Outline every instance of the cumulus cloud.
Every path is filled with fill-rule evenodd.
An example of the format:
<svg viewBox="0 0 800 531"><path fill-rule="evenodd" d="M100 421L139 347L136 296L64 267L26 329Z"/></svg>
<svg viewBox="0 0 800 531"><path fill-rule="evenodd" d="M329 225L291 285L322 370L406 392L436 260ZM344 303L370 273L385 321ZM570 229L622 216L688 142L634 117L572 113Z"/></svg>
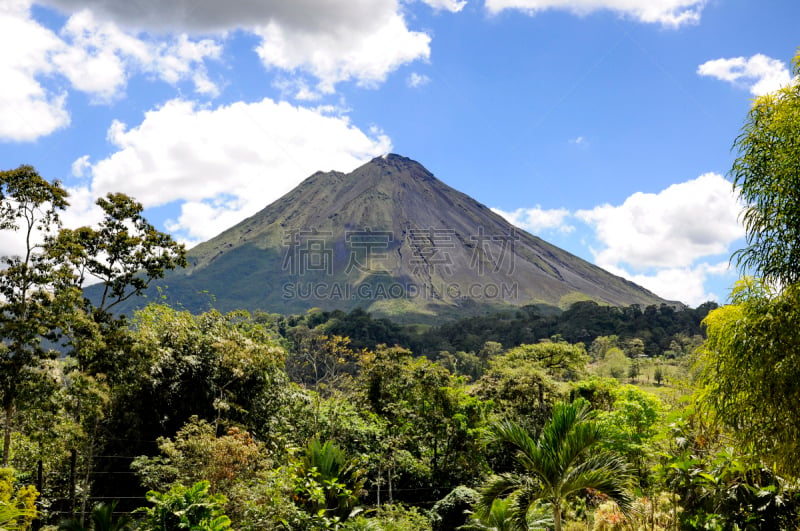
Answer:
<svg viewBox="0 0 800 531"><path fill-rule="evenodd" d="M589 249L597 265L612 273L630 280L669 300L675 300L694 306L710 300L722 300L727 294L713 292L706 287L712 282L717 285L728 276L732 286L737 272L729 264L730 245L745 234L739 220L741 205L736 199L731 183L719 174L707 173L693 180L673 185L657 193L635 193L618 206L606 204L572 213L565 209L522 208L511 212L492 209L511 223L533 233L551 229L577 234L586 246L588 240L596 241L597 245ZM569 224L570 219L582 221L592 232L587 235L583 224Z"/></svg>
<svg viewBox="0 0 800 531"><path fill-rule="evenodd" d="M73 162L71 166L71 171L73 176L79 178L84 177L86 171L91 168L91 164L89 160L90 157L88 155L84 155Z"/></svg>
<svg viewBox="0 0 800 531"><path fill-rule="evenodd" d="M789 69L785 63L779 60L771 58L762 54L757 54L748 58L742 57L716 59L705 62L698 67L697 73L702 76L707 76L748 88L753 95L760 96L774 91L789 84L791 80L791 75Z"/></svg>
<svg viewBox="0 0 800 531"><path fill-rule="evenodd" d="M307 31L302 28L288 28L278 22L271 22L255 31L263 40L256 50L265 66L290 71L306 72L319 80L317 88L324 93L333 93L335 84L343 81L354 80L361 86L374 86L385 79L388 74L400 66L415 60L429 58L431 38L425 33L408 30L401 13L389 8L379 15L378 24L373 23L356 31L348 27L332 27L323 31Z"/></svg>
<svg viewBox="0 0 800 531"><path fill-rule="evenodd" d="M487 9L493 14L507 9L517 9L533 14L541 11L558 9L568 11L579 15L583 15L602 10L612 11L645 23L656 23L668 27L677 27L687 24L699 22L702 10L707 0L649 0L645 1L637 0L486 0Z"/></svg>
<svg viewBox="0 0 800 531"><path fill-rule="evenodd" d="M0 91L0 110L5 118L0 125L0 140L33 140L70 124L66 101L69 88L87 93L95 103L107 103L122 96L131 76L141 73L174 85L185 81L193 83L195 92L214 98L220 89L207 73L207 61L221 59L225 31L239 28L262 38L255 51L266 67L276 69L296 87L295 98L310 101L333 91L337 83L351 80L363 86L375 86L401 65L430 56L430 35L408 29L398 0L333 0L321 3L314 0L256 2L237 0L223 3L207 0L164 2L152 0L117 2L102 0L41 0L45 4L62 10L69 18L56 34L31 16L31 1L13 0L0 5L0 79L5 80ZM443 8L455 9L459 2L435 2Z"/></svg>
<svg viewBox="0 0 800 531"><path fill-rule="evenodd" d="M708 277L731 273L727 262L731 244L745 234L738 220L742 207L736 199L730 182L719 174L707 173L693 180L673 185L658 193L635 193L618 206L602 205L590 210L577 211L576 217L592 227L601 247L592 250L596 263L605 269L640 284L663 297L695 305L711 299L719 299L720 294L708 292L705 287Z"/></svg>
<svg viewBox="0 0 800 531"><path fill-rule="evenodd" d="M187 241L205 240L263 208L317 170L351 170L370 158L391 150L390 140L379 132L363 133L344 117L265 99L251 104L241 102L214 108L202 107L191 101L173 100L147 113L142 123L132 128L118 121L109 128L108 139L117 149L111 156L91 164L91 194L96 197L111 191L120 191L133 196L147 208L175 203L181 204L181 214L169 223L169 228ZM78 166L83 167L86 161L79 158Z"/></svg>
<svg viewBox="0 0 800 531"><path fill-rule="evenodd" d="M221 47L211 40L192 41L185 34L158 41L146 41L125 33L112 23L98 21L90 11L82 10L70 16L58 35L31 18L30 7L24 0L5 4L0 11L0 77L3 81L0 91L0 140L31 141L69 125L70 117L67 108L67 87L89 94L96 103L107 102L122 94L131 72L143 72L173 84L186 80L193 81L196 91L214 95L217 87L206 77L205 60L219 58Z"/></svg>
<svg viewBox="0 0 800 531"><path fill-rule="evenodd" d="M730 276L732 285L735 278L735 271L727 261L715 263L701 263L692 267L670 268L656 269L649 273L632 273L625 268L611 266L607 267L608 271L628 279L668 300L679 301L694 307L708 301L720 301L725 299L725 295L707 290L707 282L711 276L718 277Z"/></svg>
<svg viewBox="0 0 800 531"><path fill-rule="evenodd" d="M510 223L516 226L534 234L547 230L557 229L562 232L570 232L574 230L574 226L564 223L571 213L565 209L543 209L538 205L533 208L520 208L511 212L506 212L492 207L492 211L503 217Z"/></svg>
<svg viewBox="0 0 800 531"><path fill-rule="evenodd" d="M197 92L215 95L218 90L206 77L205 60L218 59L221 53L221 45L210 39L192 41L184 34L157 41L147 41L125 33L115 23L98 21L92 12L84 10L71 16L61 31L64 42L62 49L54 55L53 62L61 73L67 77L75 89L91 94L100 100L109 100L119 95L126 83L129 72L139 71L154 75L165 82L174 85L184 80L192 80Z"/></svg>
<svg viewBox="0 0 800 531"><path fill-rule="evenodd" d="M168 2L157 0L138 0L127 2L108 0L41 0L70 14L88 9L98 16L134 31L201 34L220 34L230 30L240 29L260 35L261 41L256 50L265 66L313 76L319 81L319 91L331 92L336 83L352 79L364 86L382 82L389 73L401 65L430 55L430 38L427 34L410 30L405 21L400 3L396 0L333 0L322 2L315 0L268 0L256 2L249 0L232 0L225 2L214 0L176 0ZM464 4L456 0L425 0L436 8L458 11Z"/></svg>
<svg viewBox="0 0 800 531"><path fill-rule="evenodd" d="M75 89L92 94L100 100L111 100L126 82L126 74L122 56L127 55L137 56L142 61L147 55L146 46L137 40L124 34L112 24L98 25L89 11L83 11L71 16L60 33L64 40L54 54L53 61L59 72L67 78Z"/></svg>
<svg viewBox="0 0 800 531"><path fill-rule="evenodd" d="M66 109L66 95L61 89L49 90L38 80L43 76L52 75L54 68L50 60L52 52L61 46L58 36L31 19L26 5L21 2L7 2L0 9L0 104L0 140L29 141L67 126L71 120Z"/></svg>
<svg viewBox="0 0 800 531"><path fill-rule="evenodd" d="M734 196L731 183L719 174L707 173L693 180L671 186L657 194L639 192L631 195L621 206L603 205L590 210L577 211L576 216L594 228L603 248L595 251L596 262L603 267L625 263L635 268L658 267L690 267L698 258L717 255L727 252L730 244L745 234L737 219L742 208Z"/></svg>

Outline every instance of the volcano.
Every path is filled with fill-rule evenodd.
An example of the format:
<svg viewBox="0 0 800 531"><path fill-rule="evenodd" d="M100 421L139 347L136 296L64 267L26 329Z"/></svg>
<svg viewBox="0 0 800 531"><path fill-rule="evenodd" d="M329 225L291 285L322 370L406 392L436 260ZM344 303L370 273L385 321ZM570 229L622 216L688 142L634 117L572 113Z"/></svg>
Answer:
<svg viewBox="0 0 800 531"><path fill-rule="evenodd" d="M283 313L301 313L313 308L350 310L359 307L375 314L409 322L421 322L531 304L565 307L583 299L616 306L672 304L635 284L612 274L514 226L481 203L443 183L419 163L391 153L374 159L348 174L334 171L314 173L290 192L251 217L189 251L187 268L172 272L160 282L160 292L168 302L197 312L212 306L222 311L241 309Z"/></svg>

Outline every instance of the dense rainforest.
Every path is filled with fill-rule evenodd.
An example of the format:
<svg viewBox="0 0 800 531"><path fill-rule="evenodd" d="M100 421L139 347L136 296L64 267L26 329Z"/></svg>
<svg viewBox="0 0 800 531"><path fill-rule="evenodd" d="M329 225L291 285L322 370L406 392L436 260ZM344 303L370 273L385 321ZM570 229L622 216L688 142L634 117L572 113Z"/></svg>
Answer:
<svg viewBox="0 0 800 531"><path fill-rule="evenodd" d="M59 183L45 180L30 166L0 172L0 228L17 232L24 248L18 255L4 257L0 278L0 402L4 427L0 487L0 528L95 530L450 530L797 529L800 525L800 419L793 413L800 398L800 206L795 195L800 186L800 83L795 82L777 92L757 98L735 147L739 154L730 173L743 204L747 243L733 258L747 273L732 291L730 305L680 309L667 306L614 308L581 301L562 312L536 306L429 327L400 326L358 310L349 313L313 311L301 316L210 311L197 315L155 302L128 319L113 310L171 269L185 265L185 250L142 218L142 205L119 193L97 200L104 217L97 226L66 230L58 219L69 198ZM102 297L89 300L82 290L92 279L102 281Z"/></svg>
<svg viewBox="0 0 800 531"><path fill-rule="evenodd" d="M348 337L332 333L332 327L352 326L359 341L372 342L376 331L413 334L358 311L332 317L315 312L302 316L223 314L213 311L198 315L154 304L134 316L129 329L114 331L112 359L93 358L91 367L81 370L69 356L46 363L55 387L20 406L10 454L19 479L40 491L40 519L54 523L73 515L88 521L91 508L111 503L120 515L143 505L140 519L156 518L145 511L179 511L177 501L188 497L198 504L214 502L217 512L236 529L348 529L369 523L403 529L448 529L480 523L465 511L477 513L483 484L502 475L520 474L507 440L492 441L495 422L510 422L533 438L564 405L582 404L591 414L583 422L604 432L592 446L625 458L626 467L619 480L631 491L629 503L652 521L673 522L684 507L671 497L666 482L677 479L671 465L689 449L663 456L678 438L700 436L689 429L671 435L665 431L691 385L690 357L675 345L690 351L704 340L688 334L699 325L695 309L669 313L675 322L685 318L691 326L677 327L672 350L650 357L644 351L644 342L637 337L598 336L588 345L568 342L559 336L508 347L489 339L475 351L438 352L435 358L417 355L402 343L355 347ZM595 524L623 517L607 494L579 492L565 507L565 519ZM542 526L554 524L542 505L536 514ZM430 329L414 338L421 342L437 335ZM486 316L487 328L505 316ZM520 323L529 310L514 316Z"/></svg>

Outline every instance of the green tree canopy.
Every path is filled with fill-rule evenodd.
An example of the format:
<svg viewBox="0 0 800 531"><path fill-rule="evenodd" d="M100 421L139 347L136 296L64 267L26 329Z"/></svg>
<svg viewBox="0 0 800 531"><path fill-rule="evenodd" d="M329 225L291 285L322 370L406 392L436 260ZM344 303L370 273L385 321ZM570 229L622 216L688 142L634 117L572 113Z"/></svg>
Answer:
<svg viewBox="0 0 800 531"><path fill-rule="evenodd" d="M730 172L741 199L745 204L743 220L746 229L747 245L735 254L739 264L765 279L785 285L800 281L800 140L800 82L796 81L789 85L755 100L741 133L733 145L739 154ZM800 75L800 52L793 61L795 75Z"/></svg>
<svg viewBox="0 0 800 531"><path fill-rule="evenodd" d="M0 400L5 418L3 450L3 463L8 464L13 417L18 401L40 376L41 361L49 355L48 349L43 346L42 339L50 334L54 328L56 314L53 310L55 285L58 277L53 259L46 251L43 239L53 235L60 227L59 212L67 206L67 194L59 182L51 183L44 179L30 166L21 166L14 170L0 172L0 229L14 231L22 237L18 255L3 256L0 262Z"/></svg>
<svg viewBox="0 0 800 531"><path fill-rule="evenodd" d="M706 319L708 338L702 350L703 379L706 386L703 403L712 405L717 415L730 426L743 446L752 445L762 456L773 459L785 473L800 474L800 462L796 459L800 452L800 418L794 413L800 400L800 290L799 284L790 285L778 294L773 293L761 283L753 280L746 280L739 283L733 293L733 304L721 307L709 314Z"/></svg>
<svg viewBox="0 0 800 531"><path fill-rule="evenodd" d="M515 530L528 530L528 513L537 501L544 501L552 507L555 531L561 531L561 518L567 497L589 488L599 491L618 503L622 511L629 511L632 504L628 491L631 478L627 463L614 452L599 450L599 446L606 438L600 424L593 419L594 415L588 402L580 399L572 403L557 403L551 419L536 436L511 421L496 422L489 441L496 444L509 444L516 451L515 459L521 470L492 476L483 487L478 508L481 515L488 514L496 499L509 495Z"/></svg>

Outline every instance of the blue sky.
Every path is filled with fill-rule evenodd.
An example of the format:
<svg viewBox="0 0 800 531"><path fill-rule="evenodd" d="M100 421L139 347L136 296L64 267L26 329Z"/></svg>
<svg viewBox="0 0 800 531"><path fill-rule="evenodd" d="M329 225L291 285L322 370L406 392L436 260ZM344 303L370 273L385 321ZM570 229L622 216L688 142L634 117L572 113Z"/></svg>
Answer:
<svg viewBox="0 0 800 531"><path fill-rule="evenodd" d="M731 150L753 98L791 81L790 62L799 44L800 4L793 1L755 2L744 0L270 0L177 0L167 3L154 0L0 0L0 169L32 163L45 178L60 179L70 189L72 205L64 220L73 226L98 220L94 199L112 191L126 192L145 204L147 216L157 227L190 244L208 239L275 200L318 169L348 171L387 151L415 158L446 183L470 195L536 235L668 298L696 305L710 299L724 302L737 274L728 264L729 255L743 243L737 204L725 176L735 155ZM20 242L2 234L0 248L7 254Z"/></svg>

